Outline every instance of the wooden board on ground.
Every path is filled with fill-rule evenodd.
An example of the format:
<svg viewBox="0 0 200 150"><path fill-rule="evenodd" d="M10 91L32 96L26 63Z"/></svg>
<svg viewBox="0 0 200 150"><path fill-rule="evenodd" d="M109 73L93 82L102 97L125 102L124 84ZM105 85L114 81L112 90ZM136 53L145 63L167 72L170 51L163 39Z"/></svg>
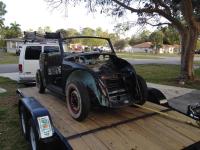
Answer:
<svg viewBox="0 0 200 150"><path fill-rule="evenodd" d="M39 94L36 86L31 88L25 88L21 90L25 96L33 97L39 101L43 106L47 108L51 115L54 125L68 140L72 147L76 150L88 150L99 149L132 150L136 149L139 150L166 150L173 150L182 149L199 141L200 139L200 129L194 126L186 124L185 123L170 119L157 114L150 111L139 108L133 107L126 107L118 109L104 109L100 108L92 110L87 119L82 122L78 122L72 119L68 112L65 102L53 95L48 91L44 94ZM154 109L165 111L169 114L186 120L191 121L191 119L179 113L172 110L168 110L164 107L147 102L145 105L146 107L150 107ZM91 131L93 132L86 132Z"/></svg>

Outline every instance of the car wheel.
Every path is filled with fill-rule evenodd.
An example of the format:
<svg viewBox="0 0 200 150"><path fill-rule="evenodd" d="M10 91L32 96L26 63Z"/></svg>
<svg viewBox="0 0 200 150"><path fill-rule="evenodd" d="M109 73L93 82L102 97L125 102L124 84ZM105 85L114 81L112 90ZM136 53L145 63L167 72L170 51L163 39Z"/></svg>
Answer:
<svg viewBox="0 0 200 150"><path fill-rule="evenodd" d="M73 118L78 121L82 121L87 117L90 110L90 105L91 105L89 96L87 88L85 87L83 83L79 82L70 82L70 83L66 85L66 98L68 110L70 114L72 117Z"/></svg>
<svg viewBox="0 0 200 150"><path fill-rule="evenodd" d="M140 99L139 97L140 101L136 104L143 105L145 103L148 97L148 90L146 82L140 75L137 75L137 77L140 93Z"/></svg>
<svg viewBox="0 0 200 150"><path fill-rule="evenodd" d="M44 86L42 77L40 71L38 70L36 74L36 86L38 87L39 91L39 93L44 93L45 91L45 87Z"/></svg>
<svg viewBox="0 0 200 150"><path fill-rule="evenodd" d="M20 124L22 133L26 140L27 138L28 140L29 135L28 130L28 119L27 115L25 111L25 108L22 106L21 105L19 110L20 120Z"/></svg>
<svg viewBox="0 0 200 150"><path fill-rule="evenodd" d="M31 150L39 150L39 137L37 132L36 131L35 125L34 124L32 120L30 120L29 125L30 125L29 134L29 139Z"/></svg>

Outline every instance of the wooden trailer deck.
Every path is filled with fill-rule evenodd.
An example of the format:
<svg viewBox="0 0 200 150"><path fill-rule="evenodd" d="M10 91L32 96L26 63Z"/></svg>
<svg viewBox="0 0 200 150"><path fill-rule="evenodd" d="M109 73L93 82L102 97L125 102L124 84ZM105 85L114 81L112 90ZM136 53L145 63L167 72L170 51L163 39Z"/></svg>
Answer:
<svg viewBox="0 0 200 150"><path fill-rule="evenodd" d="M54 96L47 91L45 94L39 94L36 86L31 88L20 89L25 96L29 96L33 97L39 101L43 106L47 108L50 113L55 127L66 137L68 141L75 150L95 150L99 149L124 150L169 150L173 150L182 149L200 141L200 129L194 126L183 123L178 121L163 117L158 114L139 108L132 107L128 107L117 109L98 109L94 110L90 113L88 118L83 122L78 122L72 119L68 113L65 102ZM179 113L164 107L147 102L144 106L163 111L169 114L190 121L191 119Z"/></svg>

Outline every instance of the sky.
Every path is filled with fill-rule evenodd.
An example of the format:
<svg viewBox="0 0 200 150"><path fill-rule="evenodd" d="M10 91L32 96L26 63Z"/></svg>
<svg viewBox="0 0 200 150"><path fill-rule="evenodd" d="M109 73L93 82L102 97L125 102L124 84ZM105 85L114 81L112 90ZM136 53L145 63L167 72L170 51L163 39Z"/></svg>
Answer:
<svg viewBox="0 0 200 150"><path fill-rule="evenodd" d="M65 29L70 28L74 28L80 31L82 28L87 27L95 28L100 27L105 30L108 30L109 32L113 32L114 27L117 23L128 20L135 21L137 17L136 16L136 15L131 14L124 18L120 19L109 17L104 14L96 13L88 13L88 11L84 6L80 5L75 7L69 5L67 9L64 9L64 7L60 7L57 9L52 10L52 8L43 0L2 0L6 5L7 14L4 16L5 20L5 25L9 25L10 23L15 21L19 24L21 25L21 29L24 31L31 29L36 30L38 29L38 27L50 26L51 30L54 31L61 28ZM126 34L129 36L137 32L138 28L139 27L135 27Z"/></svg>

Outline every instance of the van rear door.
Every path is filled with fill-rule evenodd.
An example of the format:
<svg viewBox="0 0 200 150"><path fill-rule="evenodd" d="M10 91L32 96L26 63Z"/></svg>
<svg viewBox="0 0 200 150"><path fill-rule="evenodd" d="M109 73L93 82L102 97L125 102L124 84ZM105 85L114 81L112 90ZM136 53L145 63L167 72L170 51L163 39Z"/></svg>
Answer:
<svg viewBox="0 0 200 150"><path fill-rule="evenodd" d="M42 50L42 46L27 46L25 52L25 56L23 64L23 72L26 77L30 77L30 78L34 77L35 79L36 72L38 68L39 70L39 60L40 54Z"/></svg>

